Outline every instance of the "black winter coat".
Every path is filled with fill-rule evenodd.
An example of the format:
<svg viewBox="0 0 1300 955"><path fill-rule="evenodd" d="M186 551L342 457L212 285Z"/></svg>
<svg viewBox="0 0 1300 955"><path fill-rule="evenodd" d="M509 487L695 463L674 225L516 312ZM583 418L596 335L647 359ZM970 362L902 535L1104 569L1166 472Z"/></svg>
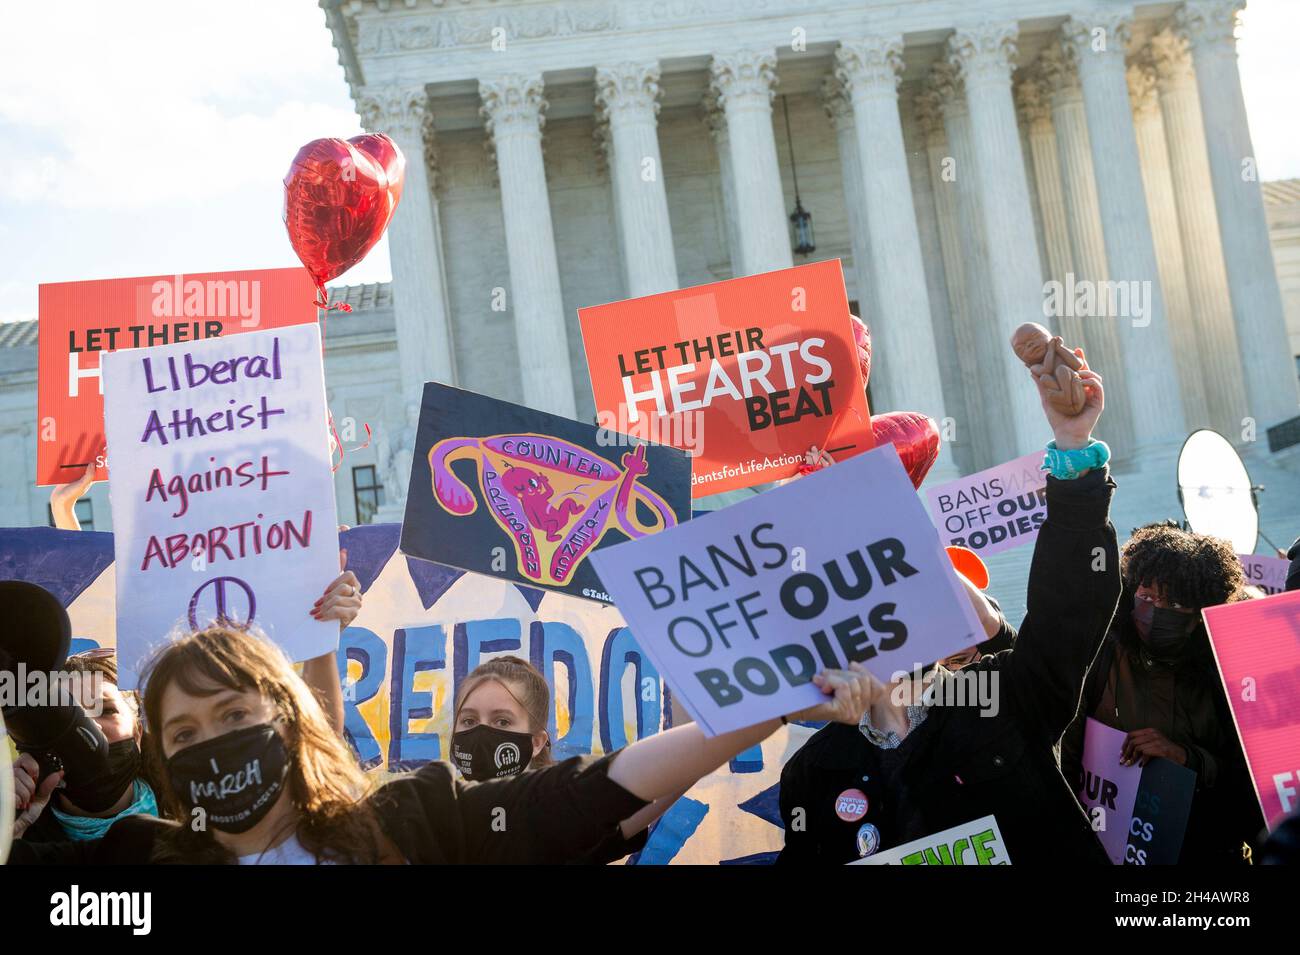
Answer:
<svg viewBox="0 0 1300 955"><path fill-rule="evenodd" d="M1264 823L1213 654L1203 627L1197 628L1178 659L1166 663L1156 660L1143 647L1131 619L1132 597L1126 590L1119 612L1085 685L1080 712L1064 736L1061 751L1061 770L1077 791L1082 772L1082 757L1087 716L1125 732L1152 727L1187 751L1187 767L1197 773L1197 784L1178 863L1229 865L1247 860L1263 829Z"/></svg>

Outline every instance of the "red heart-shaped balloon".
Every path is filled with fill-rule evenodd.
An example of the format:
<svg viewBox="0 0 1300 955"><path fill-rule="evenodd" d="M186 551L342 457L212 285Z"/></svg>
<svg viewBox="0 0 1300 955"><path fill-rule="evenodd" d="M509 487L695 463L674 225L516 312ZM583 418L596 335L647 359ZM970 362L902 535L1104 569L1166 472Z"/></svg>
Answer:
<svg viewBox="0 0 1300 955"><path fill-rule="evenodd" d="M387 135L371 134L344 140L333 138L317 139L300 148L284 180L285 197L284 218L291 244L317 286L324 303L324 285L361 261L382 235L390 221L401 194L405 160L395 143Z"/></svg>
<svg viewBox="0 0 1300 955"><path fill-rule="evenodd" d="M917 412L891 412L871 417L873 436L878 447L887 442L893 444L914 486L918 489L937 458L941 442L940 433L934 420L928 416Z"/></svg>
<svg viewBox="0 0 1300 955"><path fill-rule="evenodd" d="M853 335L857 347L859 364L864 388L868 385L871 368L872 348L870 328L866 323L856 315L850 315Z"/></svg>

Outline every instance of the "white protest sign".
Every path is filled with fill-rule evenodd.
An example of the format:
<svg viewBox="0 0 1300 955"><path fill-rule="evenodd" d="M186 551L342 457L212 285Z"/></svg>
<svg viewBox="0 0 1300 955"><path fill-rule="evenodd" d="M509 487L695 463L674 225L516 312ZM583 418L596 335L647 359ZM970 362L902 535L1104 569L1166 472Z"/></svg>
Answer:
<svg viewBox="0 0 1300 955"><path fill-rule="evenodd" d="M1290 564L1288 559L1263 555L1239 555L1237 555L1249 584L1260 588L1265 594L1272 595L1284 592Z"/></svg>
<svg viewBox="0 0 1300 955"><path fill-rule="evenodd" d="M994 816L990 815L849 863L855 865L1008 865L1011 861Z"/></svg>
<svg viewBox="0 0 1300 955"><path fill-rule="evenodd" d="M893 446L888 445L647 538L597 550L590 558L635 636L680 700L710 736L818 704L826 698L810 681L818 671L860 661L883 681L985 640L985 635Z"/></svg>
<svg viewBox="0 0 1300 955"><path fill-rule="evenodd" d="M1046 472L1039 470L1044 456L1039 452L927 489L930 511L945 546L963 546L986 556L1035 541L1039 528L1046 518Z"/></svg>
<svg viewBox="0 0 1300 955"><path fill-rule="evenodd" d="M134 688L142 665L173 629L191 630L221 618L240 624L252 621L297 661L333 651L338 639L337 622L313 620L308 611L339 570L337 521L331 467L319 328L314 324L103 354L106 441L113 466L110 487L117 573L117 625L120 686Z"/></svg>

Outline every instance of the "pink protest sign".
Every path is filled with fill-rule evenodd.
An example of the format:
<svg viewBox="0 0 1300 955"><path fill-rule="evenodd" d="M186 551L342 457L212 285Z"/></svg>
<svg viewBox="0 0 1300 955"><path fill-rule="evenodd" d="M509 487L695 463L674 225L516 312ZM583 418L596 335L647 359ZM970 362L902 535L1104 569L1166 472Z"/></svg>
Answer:
<svg viewBox="0 0 1300 955"><path fill-rule="evenodd" d="M963 546L985 556L1033 542L1046 516L1046 473L1039 469L1044 456L1039 451L927 490L930 513L945 546Z"/></svg>
<svg viewBox="0 0 1300 955"><path fill-rule="evenodd" d="M1130 832L1130 825L1143 771L1139 765L1122 766L1120 762L1122 746L1127 734L1089 717L1086 722L1083 763L1084 778L1076 782L1078 795L1087 810L1099 839L1113 864L1123 865Z"/></svg>
<svg viewBox="0 0 1300 955"><path fill-rule="evenodd" d="M1263 813L1270 828L1300 804L1300 669L1300 592L1293 592L1206 609L1202 612Z"/></svg>

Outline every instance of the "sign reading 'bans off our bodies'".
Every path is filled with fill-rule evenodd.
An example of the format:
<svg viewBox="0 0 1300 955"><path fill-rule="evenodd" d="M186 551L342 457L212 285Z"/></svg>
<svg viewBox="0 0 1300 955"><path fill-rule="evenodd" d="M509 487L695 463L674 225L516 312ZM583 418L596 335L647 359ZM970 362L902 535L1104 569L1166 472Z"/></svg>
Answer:
<svg viewBox="0 0 1300 955"><path fill-rule="evenodd" d="M927 490L930 512L946 546L963 546L986 556L998 553L1036 540L1039 528L1046 519L1046 476L1040 467L1044 457L1036 452Z"/></svg>
<svg viewBox="0 0 1300 955"><path fill-rule="evenodd" d="M881 679L922 666L983 640L984 634L892 445L867 453L654 536L598 551L591 558L625 619L664 678L708 734L715 735L812 706L826 699L810 680L817 672L859 661Z"/></svg>
<svg viewBox="0 0 1300 955"><path fill-rule="evenodd" d="M692 484L695 498L794 476L811 445L845 458L874 446L840 262L833 260L578 310L600 425L606 428L690 450L695 454Z"/></svg>
<svg viewBox="0 0 1300 955"><path fill-rule="evenodd" d="M134 688L143 662L174 628L197 628L218 619L255 623L296 661L331 651L337 642L337 624L308 616L313 603L339 571L337 522L331 470L319 328L314 324L146 349L131 349L104 356L105 428L114 462L110 491L115 530L119 684Z"/></svg>
<svg viewBox="0 0 1300 955"><path fill-rule="evenodd" d="M101 355L118 350L193 342L261 329L316 322L315 293L310 277L302 268L158 276L44 284L39 289L37 485L63 484L79 478L87 464L95 464L97 480L107 478Z"/></svg>

